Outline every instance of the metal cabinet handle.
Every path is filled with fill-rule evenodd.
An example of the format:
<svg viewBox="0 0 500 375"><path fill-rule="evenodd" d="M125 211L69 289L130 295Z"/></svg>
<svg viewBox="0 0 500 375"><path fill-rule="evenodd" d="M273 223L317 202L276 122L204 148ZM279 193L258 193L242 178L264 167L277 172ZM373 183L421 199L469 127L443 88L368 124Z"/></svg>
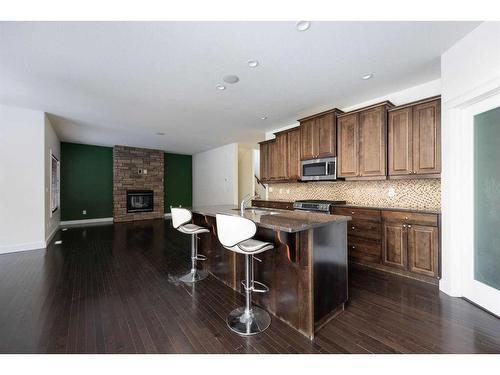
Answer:
<svg viewBox="0 0 500 375"><path fill-rule="evenodd" d="M354 228L356 227L352 226L352 230L356 229Z"/></svg>
<svg viewBox="0 0 500 375"><path fill-rule="evenodd" d="M354 215L354 211L352 211L351 214Z"/></svg>
<svg viewBox="0 0 500 375"><path fill-rule="evenodd" d="M405 224L403 224L403 228L406 228L408 226Z"/></svg>
<svg viewBox="0 0 500 375"><path fill-rule="evenodd" d="M405 220L408 220L408 217L405 217Z"/></svg>
<svg viewBox="0 0 500 375"><path fill-rule="evenodd" d="M352 249L355 249L355 246L353 244Z"/></svg>
<svg viewBox="0 0 500 375"><path fill-rule="evenodd" d="M409 225L408 224L408 228L411 228L413 226Z"/></svg>

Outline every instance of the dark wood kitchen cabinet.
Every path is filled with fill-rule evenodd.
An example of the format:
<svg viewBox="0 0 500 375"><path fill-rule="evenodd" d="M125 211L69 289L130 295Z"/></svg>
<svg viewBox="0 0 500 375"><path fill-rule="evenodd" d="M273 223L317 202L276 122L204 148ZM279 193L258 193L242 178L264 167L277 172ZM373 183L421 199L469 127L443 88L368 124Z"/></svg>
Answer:
<svg viewBox="0 0 500 375"><path fill-rule="evenodd" d="M382 211L383 223L383 246L382 250L383 258L383 264L392 268L408 271L411 273L436 278L439 276L439 269L438 265L439 253L439 219L437 214L430 214L409 212L391 211Z"/></svg>
<svg viewBox="0 0 500 375"><path fill-rule="evenodd" d="M288 177L288 172L287 155L288 151L287 142L287 133L281 133L276 135L276 139L272 147L271 155L271 162L273 165L272 172L272 178L275 180L286 180Z"/></svg>
<svg viewBox="0 0 500 375"><path fill-rule="evenodd" d="M287 179L296 181L300 180L301 176L300 152L301 142L301 133L300 126L287 132L287 166L288 168Z"/></svg>
<svg viewBox="0 0 500 375"><path fill-rule="evenodd" d="M263 141L265 142L260 142L260 179L264 182L270 181L269 180L269 175L270 177L269 171L270 157L269 148L269 144L275 141Z"/></svg>
<svg viewBox="0 0 500 375"><path fill-rule="evenodd" d="M358 116L356 113L351 115L345 116L338 119L338 144L337 171L338 177L344 177L346 178L359 176L359 159L358 155L359 135Z"/></svg>
<svg viewBox="0 0 500 375"><path fill-rule="evenodd" d="M338 176L343 178L355 180L374 179L385 179L387 174L386 166L387 154L387 110L394 105L387 101L371 106L343 114L338 116L338 131L337 135L338 141Z"/></svg>
<svg viewBox="0 0 500 375"><path fill-rule="evenodd" d="M337 115L343 112L337 109L334 109L312 116L305 118L299 120L301 133L301 145L300 149L301 155L301 160L304 160L316 158L336 156L336 144L337 140L336 136L337 120Z"/></svg>
<svg viewBox="0 0 500 375"><path fill-rule="evenodd" d="M388 131L388 173L391 178L440 178L441 166L441 136L440 113L440 97L433 97L424 100L393 108L389 110Z"/></svg>
<svg viewBox="0 0 500 375"><path fill-rule="evenodd" d="M260 142L260 166L261 180L266 183L272 182L289 181L296 181L300 179L300 154L299 150L300 144L300 127L275 133L276 138L271 140Z"/></svg>

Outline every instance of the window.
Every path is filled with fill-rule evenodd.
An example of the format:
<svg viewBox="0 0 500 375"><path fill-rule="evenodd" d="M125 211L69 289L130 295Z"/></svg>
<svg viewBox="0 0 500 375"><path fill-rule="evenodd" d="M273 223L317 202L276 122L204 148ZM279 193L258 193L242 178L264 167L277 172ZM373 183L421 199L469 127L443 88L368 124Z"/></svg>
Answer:
<svg viewBox="0 0 500 375"><path fill-rule="evenodd" d="M51 214L58 210L59 205L60 189L60 170L59 160L55 156L51 154L51 185L50 189L51 209Z"/></svg>

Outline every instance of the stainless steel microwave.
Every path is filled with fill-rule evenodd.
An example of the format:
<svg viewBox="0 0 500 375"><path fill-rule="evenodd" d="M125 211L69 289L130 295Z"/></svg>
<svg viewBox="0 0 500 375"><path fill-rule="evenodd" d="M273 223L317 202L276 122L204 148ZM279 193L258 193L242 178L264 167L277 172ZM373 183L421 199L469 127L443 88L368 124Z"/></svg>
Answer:
<svg viewBox="0 0 500 375"><path fill-rule="evenodd" d="M321 158L301 161L301 180L304 181L332 180L336 180L336 157L329 157L325 158Z"/></svg>

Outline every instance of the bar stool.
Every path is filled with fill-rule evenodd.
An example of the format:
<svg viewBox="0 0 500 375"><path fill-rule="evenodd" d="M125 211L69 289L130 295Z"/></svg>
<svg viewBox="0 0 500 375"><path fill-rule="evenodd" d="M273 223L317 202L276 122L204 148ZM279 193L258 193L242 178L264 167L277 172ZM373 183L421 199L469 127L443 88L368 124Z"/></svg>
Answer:
<svg viewBox="0 0 500 375"><path fill-rule="evenodd" d="M252 238L256 232L256 224L251 220L238 216L216 214L217 231L219 240L226 249L245 255L245 281L242 283L244 287L246 302L244 307L240 307L232 311L227 318L227 325L233 331L243 336L250 336L264 331L270 325L271 319L269 314L264 310L258 307L252 305L251 300L252 292L265 293L270 289L263 284L254 280L254 271L253 267L254 255L274 248L272 243L259 241Z"/></svg>
<svg viewBox="0 0 500 375"><path fill-rule="evenodd" d="M206 256L198 254L198 234L203 233L209 233L210 231L206 228L190 223L192 219L192 214L190 210L182 208L171 207L172 221L173 227L182 233L191 235L191 269L189 273L180 278L181 281L188 283L193 283L201 280L207 277L208 273L206 271L197 269L197 261L203 261L207 259Z"/></svg>

